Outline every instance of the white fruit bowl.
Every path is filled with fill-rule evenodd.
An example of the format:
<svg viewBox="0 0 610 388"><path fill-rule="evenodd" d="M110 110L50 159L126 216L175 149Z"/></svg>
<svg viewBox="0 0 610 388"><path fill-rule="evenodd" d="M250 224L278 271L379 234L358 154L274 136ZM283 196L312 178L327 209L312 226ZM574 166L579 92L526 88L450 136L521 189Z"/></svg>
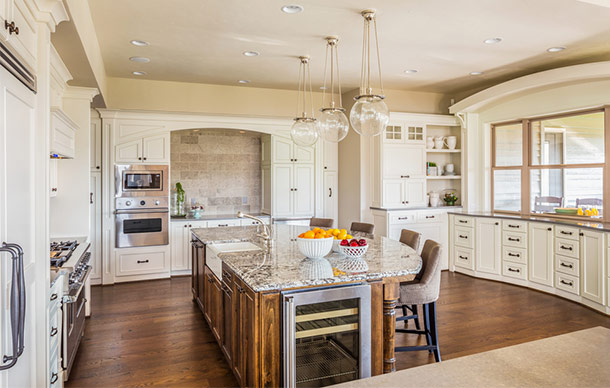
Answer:
<svg viewBox="0 0 610 388"><path fill-rule="evenodd" d="M333 244L332 251L337 253L341 253L340 244L342 240L338 239L334 239L333 242Z"/></svg>
<svg viewBox="0 0 610 388"><path fill-rule="evenodd" d="M368 249L368 245L364 245L366 246L359 246L355 247L349 246L340 246L341 252L346 256L350 258L359 258L363 256L366 252Z"/></svg>
<svg viewBox="0 0 610 388"><path fill-rule="evenodd" d="M297 245L300 252L305 256L309 258L322 258L326 256L332 250L333 244L333 237L318 239L313 239L297 238Z"/></svg>

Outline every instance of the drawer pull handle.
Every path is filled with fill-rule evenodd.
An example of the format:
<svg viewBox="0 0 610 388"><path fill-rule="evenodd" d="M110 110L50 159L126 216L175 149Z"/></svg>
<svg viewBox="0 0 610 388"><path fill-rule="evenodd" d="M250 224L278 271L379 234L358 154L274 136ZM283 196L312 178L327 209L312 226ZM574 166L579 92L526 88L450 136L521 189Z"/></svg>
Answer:
<svg viewBox="0 0 610 388"><path fill-rule="evenodd" d="M520 257L520 254L517 254L511 253L509 251L508 256L513 257Z"/></svg>
<svg viewBox="0 0 610 388"><path fill-rule="evenodd" d="M433 219L437 217L433 216L427 216L424 218L429 219Z"/></svg>
<svg viewBox="0 0 610 388"><path fill-rule="evenodd" d="M508 241L514 242L518 242L521 240L518 238L514 238L508 237Z"/></svg>
<svg viewBox="0 0 610 388"><path fill-rule="evenodd" d="M465 220L458 220L459 222L465 224L469 222Z"/></svg>
<svg viewBox="0 0 610 388"><path fill-rule="evenodd" d="M223 277L229 279L227 280L231 280L232 278L231 274L227 272L223 271Z"/></svg>
<svg viewBox="0 0 610 388"><path fill-rule="evenodd" d="M407 220L410 218L408 217L399 217L398 220Z"/></svg>
<svg viewBox="0 0 610 388"><path fill-rule="evenodd" d="M147 259L145 260L137 260L138 265L139 264L143 263L147 263L150 261Z"/></svg>
<svg viewBox="0 0 610 388"><path fill-rule="evenodd" d="M550 227L546 229L549 231L552 231L552 228Z"/></svg>
<svg viewBox="0 0 610 388"><path fill-rule="evenodd" d="M571 281L567 282L562 279L561 281L560 279L560 283L565 284L563 285L573 286L573 282Z"/></svg>
<svg viewBox="0 0 610 388"><path fill-rule="evenodd" d="M401 178L408 178L406 179L410 178L410 175L401 175Z"/></svg>
<svg viewBox="0 0 610 388"><path fill-rule="evenodd" d="M463 260L468 260L468 257L460 255L458 257Z"/></svg>
<svg viewBox="0 0 610 388"><path fill-rule="evenodd" d="M217 226L222 227L227 227L230 225L226 224L220 224Z"/></svg>
<svg viewBox="0 0 610 388"><path fill-rule="evenodd" d="M459 238L467 239L468 237L464 235L459 235Z"/></svg>
<svg viewBox="0 0 610 388"><path fill-rule="evenodd" d="M510 267L508 267L508 271L513 272L520 273L520 270L518 269L514 269Z"/></svg>
<svg viewBox="0 0 610 388"><path fill-rule="evenodd" d="M566 235L571 235L574 233L570 232L569 232L562 230L561 229L560 233Z"/></svg>
<svg viewBox="0 0 610 388"><path fill-rule="evenodd" d="M561 261L560 266L561 266L572 269L573 267L573 265L571 264L566 264L562 262Z"/></svg>
<svg viewBox="0 0 610 388"><path fill-rule="evenodd" d="M561 245L560 248L566 250L572 251L574 249L571 247L567 247L563 245Z"/></svg>
<svg viewBox="0 0 610 388"><path fill-rule="evenodd" d="M50 380L50 384L55 384L53 383L57 382L58 378L58 374L56 373L52 373L51 379Z"/></svg>
<svg viewBox="0 0 610 388"><path fill-rule="evenodd" d="M508 227L513 228L519 228L519 225L516 225L508 224Z"/></svg>
<svg viewBox="0 0 610 388"><path fill-rule="evenodd" d="M50 332L50 337L51 337L55 336L58 332L58 331L57 327L53 327Z"/></svg>
<svg viewBox="0 0 610 388"><path fill-rule="evenodd" d="M58 296L57 293L53 293L50 297L50 301L56 300Z"/></svg>

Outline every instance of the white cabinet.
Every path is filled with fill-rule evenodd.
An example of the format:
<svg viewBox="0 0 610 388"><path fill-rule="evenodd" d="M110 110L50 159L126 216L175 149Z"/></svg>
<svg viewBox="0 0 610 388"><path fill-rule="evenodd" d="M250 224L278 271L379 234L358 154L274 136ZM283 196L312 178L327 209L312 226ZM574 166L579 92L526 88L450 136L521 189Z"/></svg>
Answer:
<svg viewBox="0 0 610 388"><path fill-rule="evenodd" d="M585 230L580 230L580 262L581 266L580 270L581 278L580 286L581 296L597 303L605 304L605 260L604 237L603 233Z"/></svg>
<svg viewBox="0 0 610 388"><path fill-rule="evenodd" d="M102 139L101 120L98 118L92 118L90 130L91 132L90 147L90 168L92 172L97 172L101 171L102 161Z"/></svg>
<svg viewBox="0 0 610 388"><path fill-rule="evenodd" d="M330 172L330 171L334 172L338 171L338 143L324 141L323 148L323 166L324 172Z"/></svg>
<svg viewBox="0 0 610 388"><path fill-rule="evenodd" d="M273 174L272 172L273 179L272 186L273 184L272 199L273 205L272 214L276 217L291 216L293 212L293 188L292 184L293 166L289 164L277 165L273 166Z"/></svg>
<svg viewBox="0 0 610 388"><path fill-rule="evenodd" d="M125 248L115 249L115 282L121 282L170 277L170 255L169 246L152 246L150 247Z"/></svg>
<svg viewBox="0 0 610 388"><path fill-rule="evenodd" d="M90 185L90 222L91 258L90 263L93 267L90 277L92 284L101 284L102 234L102 222L101 213L102 205L101 201L102 185L102 180L101 173L96 172L91 174Z"/></svg>
<svg viewBox="0 0 610 388"><path fill-rule="evenodd" d="M323 207L324 217L328 218L332 218L334 220L338 220L338 176L337 172L324 171L324 193L323 191L324 198Z"/></svg>
<svg viewBox="0 0 610 388"><path fill-rule="evenodd" d="M2 25L0 29L0 37L11 47L13 52L29 66L31 71L35 71L37 67L37 39L38 25L35 21L30 10L26 4L25 0L0 0L0 21Z"/></svg>
<svg viewBox="0 0 610 388"><path fill-rule="evenodd" d="M156 135L133 140L121 143L115 146L115 162L120 163L165 163L169 162L170 156L170 136L168 132L167 134Z"/></svg>
<svg viewBox="0 0 610 388"><path fill-rule="evenodd" d="M426 205L425 180L423 179L416 179L405 178L401 179L383 179L382 198L383 207L388 209L397 208L406 208Z"/></svg>
<svg viewBox="0 0 610 388"><path fill-rule="evenodd" d="M314 168L313 164L278 164L273 165L272 180L272 214L276 217L298 216L307 217L313 216L314 212Z"/></svg>
<svg viewBox="0 0 610 388"><path fill-rule="evenodd" d="M420 143L424 141L425 126L421 124L407 123L390 123L386 128L385 132L382 134L384 143L396 143L400 144L409 143Z"/></svg>
<svg viewBox="0 0 610 388"><path fill-rule="evenodd" d="M191 256L190 243L192 222L184 221L179 222L171 222L170 227L171 269L172 275L180 272L189 270L191 266ZM195 227L206 227L198 225Z"/></svg>
<svg viewBox="0 0 610 388"><path fill-rule="evenodd" d="M277 136L272 136L272 161L275 163L314 163L315 152L313 147L303 147L295 145L291 139Z"/></svg>
<svg viewBox="0 0 610 388"><path fill-rule="evenodd" d="M56 155L60 157L73 158L75 157L75 138L78 127L60 108L53 108L51 112L50 150L51 155Z"/></svg>
<svg viewBox="0 0 610 388"><path fill-rule="evenodd" d="M553 262L554 255L553 232L553 228L550 224L534 223L529 223L529 234L528 238L529 246L528 281L547 286L553 286L554 267Z"/></svg>
<svg viewBox="0 0 610 388"><path fill-rule="evenodd" d="M50 159L49 164L49 197L53 197L57 196L58 190L58 164L57 166L58 161L55 159Z"/></svg>
<svg viewBox="0 0 610 388"><path fill-rule="evenodd" d="M477 218L475 221L475 267L476 271L499 275L501 271L500 265L501 253L500 254L501 240L501 228L498 220L491 218Z"/></svg>
<svg viewBox="0 0 610 388"><path fill-rule="evenodd" d="M423 145L385 145L383 148L383 179L408 178L424 178L426 174L425 161L425 149Z"/></svg>

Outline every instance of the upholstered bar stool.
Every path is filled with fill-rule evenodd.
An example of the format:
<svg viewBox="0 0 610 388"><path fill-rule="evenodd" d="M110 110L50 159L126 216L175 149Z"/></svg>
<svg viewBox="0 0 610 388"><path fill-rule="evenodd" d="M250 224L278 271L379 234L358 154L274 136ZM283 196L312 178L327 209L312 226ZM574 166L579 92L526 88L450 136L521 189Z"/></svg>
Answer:
<svg viewBox="0 0 610 388"><path fill-rule="evenodd" d="M436 302L439 296L440 289L441 269L440 258L441 248L439 244L431 240L427 240L424 245L421 255L422 259L422 269L413 281L400 284L400 294L399 303L404 306L423 305L424 325L424 330L396 329L396 332L425 335L427 344L426 346L402 346L394 348L396 352L409 351L416 351L427 350L433 353L436 361L441 361L437 332L436 307ZM407 319L412 319L409 316L397 317L397 321L403 321Z"/></svg>
<svg viewBox="0 0 610 388"><path fill-rule="evenodd" d="M332 227L334 223L334 219L326 218L320 218L312 217L310 220L310 227L330 228Z"/></svg>
<svg viewBox="0 0 610 388"><path fill-rule="evenodd" d="M405 229L401 230L401 235L399 241L411 247L416 251L418 251L421 237L421 234L417 232ZM419 314L418 313L417 305L407 306L408 305L403 305L398 307L402 309L403 316L408 316L409 318L404 320L405 327L408 327L408 319L413 319L417 330L420 330ZM409 310L413 314L409 315Z"/></svg>
<svg viewBox="0 0 610 388"><path fill-rule="evenodd" d="M357 222L352 222L350 229L353 232L360 232L370 234L374 234L375 225L369 223Z"/></svg>

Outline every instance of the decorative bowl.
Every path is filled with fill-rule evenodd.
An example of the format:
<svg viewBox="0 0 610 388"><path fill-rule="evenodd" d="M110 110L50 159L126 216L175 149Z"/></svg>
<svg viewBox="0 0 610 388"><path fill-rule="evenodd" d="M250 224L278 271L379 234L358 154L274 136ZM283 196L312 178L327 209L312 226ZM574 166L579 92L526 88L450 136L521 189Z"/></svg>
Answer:
<svg viewBox="0 0 610 388"><path fill-rule="evenodd" d="M338 239L334 239L333 242L333 244L332 251L337 253L341 253L340 244L342 240Z"/></svg>
<svg viewBox="0 0 610 388"><path fill-rule="evenodd" d="M363 256L366 252L368 249L368 245L364 245L366 246L359 246L355 247L349 246L340 246L341 252L342 253L346 256L350 258L359 258Z"/></svg>
<svg viewBox="0 0 610 388"><path fill-rule="evenodd" d="M300 252L305 256L309 258L322 258L328 254L332 250L333 242L333 237L321 239L313 239L297 238L297 246Z"/></svg>
<svg viewBox="0 0 610 388"><path fill-rule="evenodd" d="M361 273L368 271L369 267L367 262L361 258L347 257L338 264L338 269L348 274Z"/></svg>

